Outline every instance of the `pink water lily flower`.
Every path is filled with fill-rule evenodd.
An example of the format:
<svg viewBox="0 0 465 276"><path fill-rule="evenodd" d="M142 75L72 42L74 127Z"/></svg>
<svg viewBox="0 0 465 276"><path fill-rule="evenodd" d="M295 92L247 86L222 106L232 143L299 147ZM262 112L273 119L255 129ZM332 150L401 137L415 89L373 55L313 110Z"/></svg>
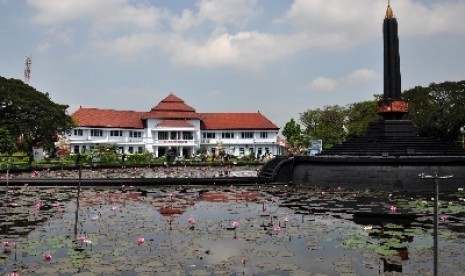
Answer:
<svg viewBox="0 0 465 276"><path fill-rule="evenodd" d="M35 205L35 212L39 212L41 208L41 201L39 200Z"/></svg>
<svg viewBox="0 0 465 276"><path fill-rule="evenodd" d="M235 228L239 227L239 222L237 221L232 221L231 224L232 227Z"/></svg>
<svg viewBox="0 0 465 276"><path fill-rule="evenodd" d="M15 245L15 243L14 242L4 241L2 243L3 248L4 247L14 247Z"/></svg>
<svg viewBox="0 0 465 276"><path fill-rule="evenodd" d="M279 226L275 226L274 229L274 231L278 232L281 231L281 227Z"/></svg>
<svg viewBox="0 0 465 276"><path fill-rule="evenodd" d="M85 239L86 241L86 236L79 236L77 239L78 241L83 242Z"/></svg>
<svg viewBox="0 0 465 276"><path fill-rule="evenodd" d="M241 260L241 262L244 266L247 262L247 259L244 255Z"/></svg>
<svg viewBox="0 0 465 276"><path fill-rule="evenodd" d="M140 245L144 243L145 241L144 237L139 236L139 237L136 238L136 243Z"/></svg>
<svg viewBox="0 0 465 276"><path fill-rule="evenodd" d="M194 223L195 225L195 219L192 217L191 217L188 219L188 223L193 225Z"/></svg>
<svg viewBox="0 0 465 276"><path fill-rule="evenodd" d="M45 253L43 254L44 260L49 261L53 258L51 254L47 253Z"/></svg>

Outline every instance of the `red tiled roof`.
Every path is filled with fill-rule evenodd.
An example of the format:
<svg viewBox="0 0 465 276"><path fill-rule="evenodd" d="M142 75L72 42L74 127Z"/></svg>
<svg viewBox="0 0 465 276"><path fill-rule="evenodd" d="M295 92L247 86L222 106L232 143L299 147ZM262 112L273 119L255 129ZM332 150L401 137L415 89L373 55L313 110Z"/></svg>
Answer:
<svg viewBox="0 0 465 276"><path fill-rule="evenodd" d="M157 126L164 127L193 127L193 125L186 121L180 119L197 119L201 120L201 129L206 130L251 130L255 129L268 130L280 130L277 126L259 112L255 113L198 113L191 107L186 104L171 92L166 98L161 101L158 105L152 108L150 112L122 111L110 109L86 108L80 108L71 115L80 126L88 127L121 128L139 128L141 129L145 127L144 122L147 119L166 119Z"/></svg>
<svg viewBox="0 0 465 276"><path fill-rule="evenodd" d="M279 128L262 114L258 112L256 113L200 113L201 123L201 129L206 130L206 129L217 130L229 130L239 129L248 130L246 129L278 130Z"/></svg>
<svg viewBox="0 0 465 276"><path fill-rule="evenodd" d="M127 111L114 110L110 109L86 108L81 107L71 115L77 122L78 126L93 127L103 127L108 128L112 127L119 128L138 128L143 129L144 125L141 118L145 112Z"/></svg>
<svg viewBox="0 0 465 276"><path fill-rule="evenodd" d="M184 120L165 120L161 122L156 126L159 127L183 127L190 128L194 127L193 125L188 122Z"/></svg>
<svg viewBox="0 0 465 276"><path fill-rule="evenodd" d="M195 109L188 105L182 100L176 96L171 92L166 98L162 100L159 104L152 108L150 112L148 112L144 118L173 119L198 119L199 117L198 113L196 113Z"/></svg>

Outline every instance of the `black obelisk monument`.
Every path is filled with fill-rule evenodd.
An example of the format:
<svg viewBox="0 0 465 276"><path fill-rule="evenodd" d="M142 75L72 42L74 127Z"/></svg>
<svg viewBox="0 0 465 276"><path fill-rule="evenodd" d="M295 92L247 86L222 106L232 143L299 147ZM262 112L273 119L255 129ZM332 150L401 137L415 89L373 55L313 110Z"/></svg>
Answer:
<svg viewBox="0 0 465 276"><path fill-rule="evenodd" d="M383 118L387 120L392 119L401 119L404 114L408 112L408 104L401 99L401 84L400 61L399 47L398 28L397 21L389 4L388 6L383 24L384 54L384 89L383 98L378 105L378 113L383 116Z"/></svg>

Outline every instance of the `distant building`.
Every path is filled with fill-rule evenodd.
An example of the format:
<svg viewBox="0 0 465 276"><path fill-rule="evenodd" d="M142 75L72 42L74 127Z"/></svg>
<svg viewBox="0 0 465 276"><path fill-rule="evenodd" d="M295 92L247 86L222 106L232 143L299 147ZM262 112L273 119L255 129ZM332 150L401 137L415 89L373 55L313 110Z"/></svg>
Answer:
<svg viewBox="0 0 465 276"><path fill-rule="evenodd" d="M261 113L199 113L175 95L171 93L148 112L142 112L80 107L72 116L79 126L71 130L69 137L71 152L77 153L92 150L98 145L115 144L120 149L120 153L129 154L135 153L150 152L156 157L162 157L170 149L178 156L191 157L204 145L209 155L218 154L220 150L227 154L237 156L252 154L262 156L266 154L279 155L283 154L282 144L278 140L279 128Z"/></svg>

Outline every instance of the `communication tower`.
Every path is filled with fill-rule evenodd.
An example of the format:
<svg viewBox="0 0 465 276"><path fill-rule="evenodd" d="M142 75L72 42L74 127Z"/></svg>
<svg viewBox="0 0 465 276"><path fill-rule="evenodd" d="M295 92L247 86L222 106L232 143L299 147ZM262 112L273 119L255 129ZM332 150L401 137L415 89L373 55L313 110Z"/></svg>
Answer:
<svg viewBox="0 0 465 276"><path fill-rule="evenodd" d="M32 62L32 58L27 56L26 55L25 62L24 77L25 83L29 84L30 82L31 66Z"/></svg>

